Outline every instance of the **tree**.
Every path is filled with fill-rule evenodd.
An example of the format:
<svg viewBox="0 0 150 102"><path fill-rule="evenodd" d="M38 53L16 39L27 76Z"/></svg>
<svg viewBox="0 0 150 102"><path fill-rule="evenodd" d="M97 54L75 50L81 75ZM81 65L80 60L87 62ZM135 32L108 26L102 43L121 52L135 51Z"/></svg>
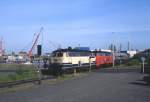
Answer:
<svg viewBox="0 0 150 102"><path fill-rule="evenodd" d="M71 48L69 45L68 50L72 50L72 46Z"/></svg>

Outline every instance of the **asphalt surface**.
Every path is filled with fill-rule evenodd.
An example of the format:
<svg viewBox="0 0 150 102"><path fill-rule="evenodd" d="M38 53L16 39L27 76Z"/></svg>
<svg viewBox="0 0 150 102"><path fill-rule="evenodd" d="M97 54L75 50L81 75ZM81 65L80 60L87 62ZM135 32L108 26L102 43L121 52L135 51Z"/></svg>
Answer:
<svg viewBox="0 0 150 102"><path fill-rule="evenodd" d="M102 71L99 71L92 73L85 77L79 78L72 80L65 81L54 85L42 85L38 88L28 89L23 91L13 92L15 93L0 94L0 102L150 102L150 87L143 79L144 76L148 76L140 73L131 71L131 72L124 71L120 72Z"/></svg>

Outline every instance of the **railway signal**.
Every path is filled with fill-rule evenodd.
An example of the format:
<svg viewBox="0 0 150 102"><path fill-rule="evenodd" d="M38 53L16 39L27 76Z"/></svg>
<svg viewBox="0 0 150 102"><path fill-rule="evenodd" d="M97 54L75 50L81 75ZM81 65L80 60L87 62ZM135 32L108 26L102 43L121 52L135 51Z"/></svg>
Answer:
<svg viewBox="0 0 150 102"><path fill-rule="evenodd" d="M144 69L145 65L145 59L146 61L145 57L141 57L142 65L142 73L146 72L145 71L145 67Z"/></svg>

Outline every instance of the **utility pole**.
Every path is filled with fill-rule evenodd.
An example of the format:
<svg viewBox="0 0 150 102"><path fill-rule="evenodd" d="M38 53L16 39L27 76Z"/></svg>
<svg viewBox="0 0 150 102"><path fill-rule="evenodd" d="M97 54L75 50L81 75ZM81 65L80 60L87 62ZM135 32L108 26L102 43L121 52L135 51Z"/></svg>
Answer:
<svg viewBox="0 0 150 102"><path fill-rule="evenodd" d="M120 66L122 61L121 60L121 56L122 44L120 42L119 53L120 56L119 57L120 62L119 60L120 64Z"/></svg>
<svg viewBox="0 0 150 102"><path fill-rule="evenodd" d="M114 37L113 39L113 45L112 43L113 46L113 50L112 48L113 52L112 50L113 60L113 69L115 66L115 48L114 41ZM112 35L114 35L114 32L112 32Z"/></svg>
<svg viewBox="0 0 150 102"><path fill-rule="evenodd" d="M121 53L122 48L122 44L120 43L119 50Z"/></svg>
<svg viewBox="0 0 150 102"><path fill-rule="evenodd" d="M113 69L115 66L115 45L113 43Z"/></svg>
<svg viewBox="0 0 150 102"><path fill-rule="evenodd" d="M90 56L89 59L89 63L90 67L89 68L89 72L91 72L91 60L92 56Z"/></svg>
<svg viewBox="0 0 150 102"><path fill-rule="evenodd" d="M126 50L130 51L130 42L128 40L128 48L127 46L128 49Z"/></svg>

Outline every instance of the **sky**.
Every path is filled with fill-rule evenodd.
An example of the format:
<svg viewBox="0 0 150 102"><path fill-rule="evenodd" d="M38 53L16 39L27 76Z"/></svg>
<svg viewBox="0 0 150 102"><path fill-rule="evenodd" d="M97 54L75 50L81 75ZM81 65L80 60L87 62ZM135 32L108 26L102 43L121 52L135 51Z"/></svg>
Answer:
<svg viewBox="0 0 150 102"><path fill-rule="evenodd" d="M150 48L150 14L150 0L0 0L0 36L4 39L4 43L6 51L9 52L14 51L18 52L22 50L29 51L32 45L32 43L35 33L39 32L41 27L43 27L42 35L40 36L39 43L42 43L43 45L44 52L49 52L61 46L63 48L70 46L74 47L79 46L88 46L92 49L100 48L105 49L113 42L117 45L122 44L123 49L127 49L127 42L130 42L131 48L134 49L139 49L139 50L143 49Z"/></svg>

